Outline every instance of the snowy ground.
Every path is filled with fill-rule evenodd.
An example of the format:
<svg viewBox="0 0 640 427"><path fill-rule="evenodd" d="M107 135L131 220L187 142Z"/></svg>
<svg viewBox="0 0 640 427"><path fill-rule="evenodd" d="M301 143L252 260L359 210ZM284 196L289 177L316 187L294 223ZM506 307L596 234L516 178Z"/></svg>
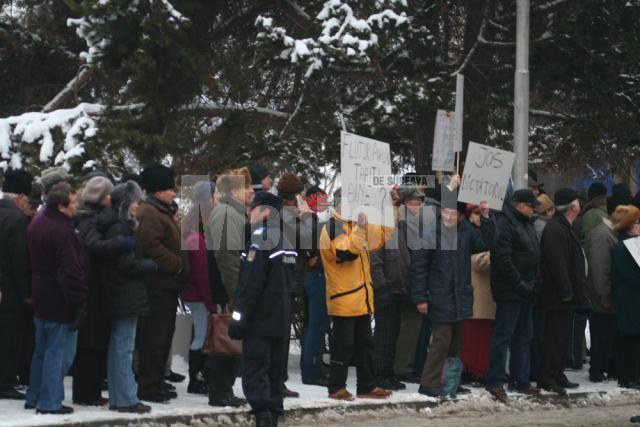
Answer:
<svg viewBox="0 0 640 427"><path fill-rule="evenodd" d="M106 406L101 408L76 406L71 403L71 379L67 378L65 382L66 396L65 404L75 407L75 414L62 416L52 415L36 415L34 410L23 410L23 402L17 401L0 400L0 426L32 426L78 424L114 420L130 420L136 423L160 417L200 416L237 413L238 409L228 408L214 408L209 406L206 396L186 394L186 382L175 384L179 397L168 404L152 404L152 412L145 416L122 414L109 411ZM301 393L301 399L286 399L285 409L300 413L302 409L312 409L315 415L304 416L295 423L305 422L305 418L310 422L324 408L323 419L330 420L332 413L338 418L351 410L363 410L377 412L376 406L380 405L380 414L384 413L389 404L397 410L402 410L404 404L428 403L435 401L417 393L418 384L407 384L407 390L396 392L390 400L382 401L358 399L353 402L338 402L328 399L326 388L302 385L300 378L298 355L291 355L290 360L290 379L288 383L289 388ZM461 396L457 403L448 402L434 409L422 408L420 413L426 416L438 414L446 416L450 410L452 415L467 411L499 412L513 408L524 410L548 407L548 403L527 401L524 397L513 394L507 405L495 401L482 389L474 388L471 395ZM640 393L624 393L612 382L593 384L588 381L587 364L585 370L578 372L567 372L569 379L581 383L580 387L570 393L599 393L584 399L595 404L620 399L629 399L640 400ZM187 366L182 356L174 356L173 370L186 374ZM349 390L355 393L355 372L352 367L349 377ZM243 396L239 378L235 386L236 395Z"/></svg>

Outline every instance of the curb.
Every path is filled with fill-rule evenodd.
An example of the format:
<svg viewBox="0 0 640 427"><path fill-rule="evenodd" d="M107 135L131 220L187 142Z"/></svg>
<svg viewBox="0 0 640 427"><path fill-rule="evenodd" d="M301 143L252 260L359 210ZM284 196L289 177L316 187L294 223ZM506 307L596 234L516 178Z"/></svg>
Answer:
<svg viewBox="0 0 640 427"><path fill-rule="evenodd" d="M68 422L64 426L77 427L130 427L134 426L155 427L178 425L183 426L227 426L234 425L251 426L254 422L245 409L241 411L222 412L202 412L191 415L164 415L156 417L120 418L105 420ZM291 420L315 422L324 414L330 414L334 416L343 416L382 410L416 412L420 412L428 408L432 409L445 404L455 404L455 401L430 401L421 400L391 403L368 403L353 405L339 405L291 409L286 411L286 419ZM560 396L551 394L534 397L514 396L508 399L504 404L526 400L530 402L542 404L552 404L567 407L575 406L582 399L605 396L607 392L591 392L573 393L566 396Z"/></svg>

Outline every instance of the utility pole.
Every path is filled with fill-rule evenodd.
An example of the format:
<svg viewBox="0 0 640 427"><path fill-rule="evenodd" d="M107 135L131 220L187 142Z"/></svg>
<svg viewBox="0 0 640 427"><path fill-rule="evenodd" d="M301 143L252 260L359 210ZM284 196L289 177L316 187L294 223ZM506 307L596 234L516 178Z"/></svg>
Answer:
<svg viewBox="0 0 640 427"><path fill-rule="evenodd" d="M528 146L529 112L529 32L530 0L517 0L516 47L516 65L514 87L514 144L515 160L512 177L514 189L528 188Z"/></svg>

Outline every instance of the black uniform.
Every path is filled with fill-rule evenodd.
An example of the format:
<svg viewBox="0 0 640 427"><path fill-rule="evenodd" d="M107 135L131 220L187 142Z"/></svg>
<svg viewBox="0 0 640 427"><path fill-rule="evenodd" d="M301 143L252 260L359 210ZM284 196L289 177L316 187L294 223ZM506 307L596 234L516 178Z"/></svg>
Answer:
<svg viewBox="0 0 640 427"><path fill-rule="evenodd" d="M242 382L244 394L251 406L253 414L270 412L275 416L283 414L282 376L286 366L285 342L289 335L289 322L291 307L292 280L296 261L296 251L284 250L277 221L269 221L265 227L261 226L254 229L246 251L242 256L242 262L234 307L233 320L230 326L230 335L244 338L242 361Z"/></svg>

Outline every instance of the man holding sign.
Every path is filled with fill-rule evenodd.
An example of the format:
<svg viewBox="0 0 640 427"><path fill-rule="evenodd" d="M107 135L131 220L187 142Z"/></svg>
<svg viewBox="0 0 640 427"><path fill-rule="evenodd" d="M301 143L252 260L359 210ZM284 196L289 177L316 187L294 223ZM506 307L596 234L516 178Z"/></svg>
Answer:
<svg viewBox="0 0 640 427"><path fill-rule="evenodd" d="M373 355L374 345L371 328L371 316L374 312L374 303L369 251L379 250L394 232L394 227L385 227L368 223L365 213L359 213L357 223L339 215L342 193L339 188L334 194L335 213L323 227L320 236L320 253L326 276L327 310L333 321L331 348L329 398L350 401L355 397L345 388L350 361L355 360L357 372L357 396L363 398L383 399L390 396L391 392L377 387L373 363Z"/></svg>

